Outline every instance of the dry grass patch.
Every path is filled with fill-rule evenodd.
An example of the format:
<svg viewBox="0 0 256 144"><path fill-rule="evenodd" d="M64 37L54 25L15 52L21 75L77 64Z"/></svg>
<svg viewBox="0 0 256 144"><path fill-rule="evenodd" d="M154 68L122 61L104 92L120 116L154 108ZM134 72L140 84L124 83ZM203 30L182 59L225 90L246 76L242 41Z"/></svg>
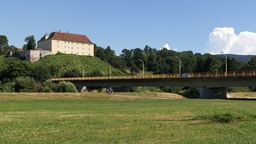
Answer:
<svg viewBox="0 0 256 144"><path fill-rule="evenodd" d="M252 98L256 99L256 93L254 92L238 92L234 93L229 93L227 94L228 98Z"/></svg>
<svg viewBox="0 0 256 144"><path fill-rule="evenodd" d="M180 99L185 98L182 96L177 94L171 93L116 93L112 94L102 93L96 92L98 93L90 92L87 92L83 93L0 93L0 101L17 100L39 100L56 99L60 99L58 98L65 99L85 99L109 100L128 100L147 99Z"/></svg>

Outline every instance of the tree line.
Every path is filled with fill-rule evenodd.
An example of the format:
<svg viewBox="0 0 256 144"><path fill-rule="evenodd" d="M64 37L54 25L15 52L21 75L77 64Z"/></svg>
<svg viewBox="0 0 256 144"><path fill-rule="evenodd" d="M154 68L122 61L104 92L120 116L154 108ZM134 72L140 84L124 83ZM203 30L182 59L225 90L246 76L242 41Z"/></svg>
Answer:
<svg viewBox="0 0 256 144"><path fill-rule="evenodd" d="M89 59L91 60L100 59L103 63L107 63L114 69L112 75L133 75L140 74L144 67L146 75L147 73L154 74L174 74L179 72L179 66L181 63L181 72L184 73L211 72L225 72L226 66L227 63L227 71L253 71L256 67L256 56L252 56L248 62L242 62L230 57L221 56L208 54L194 53L191 51L186 51L178 52L164 48L158 50L147 45L143 48L123 49L120 55L116 55L115 51L109 46L105 48L95 45L95 57ZM84 76L98 76L109 75L108 70L104 69L103 70L104 64L98 65L99 61L94 61L93 65L85 65L88 67L84 67L85 63L89 61L80 56L76 57L74 56L68 61L65 61L67 54L56 54L54 60L45 58L44 61L40 60L36 63L32 63L16 58L9 58L5 56L10 52L17 52L18 50L15 46L11 45L9 46L7 37L4 35L0 35L0 61L1 65L0 70L0 91L13 92L29 91L46 92L55 92L74 91L74 85L68 83L52 84L49 80L50 78L59 76L64 77L72 77L83 76L81 65L83 65L83 69L90 72ZM32 35L25 38L23 48L29 50L36 49L36 43L33 35ZM80 65L75 66L69 62L74 60L76 63L85 62ZM162 88L165 89L170 92L170 89ZM97 65L97 69L93 70Z"/></svg>
<svg viewBox="0 0 256 144"><path fill-rule="evenodd" d="M155 74L171 74L179 72L179 66L181 61L181 72L186 73L209 72L225 72L227 63L227 71L250 71L255 70L256 62L256 57L252 56L250 60L246 62L237 61L235 58L227 56L212 55L207 53L206 54L196 53L195 54L191 51L187 51L177 52L172 50L168 50L165 48L158 50L147 45L143 49L139 48L129 49L123 49L120 55L118 57L115 53L109 46L105 48L95 45L95 56L100 58L101 60L106 61L111 64L111 65L124 71L128 68L132 74L136 74L140 72L144 67L145 71L149 71Z"/></svg>

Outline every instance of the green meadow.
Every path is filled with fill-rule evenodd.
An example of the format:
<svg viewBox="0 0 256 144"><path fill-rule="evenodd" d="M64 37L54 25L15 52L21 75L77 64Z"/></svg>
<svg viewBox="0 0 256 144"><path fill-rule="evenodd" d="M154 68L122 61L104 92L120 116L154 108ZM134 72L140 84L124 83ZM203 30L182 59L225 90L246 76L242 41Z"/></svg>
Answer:
<svg viewBox="0 0 256 144"><path fill-rule="evenodd" d="M213 99L187 99L177 96L174 97L155 93L118 93L110 95L103 93L78 93L74 94L68 93L49 93L45 94L39 93L0 93L0 143L62 143L146 143L157 143L161 144L166 143L217 143L256 143L256 100L235 100Z"/></svg>

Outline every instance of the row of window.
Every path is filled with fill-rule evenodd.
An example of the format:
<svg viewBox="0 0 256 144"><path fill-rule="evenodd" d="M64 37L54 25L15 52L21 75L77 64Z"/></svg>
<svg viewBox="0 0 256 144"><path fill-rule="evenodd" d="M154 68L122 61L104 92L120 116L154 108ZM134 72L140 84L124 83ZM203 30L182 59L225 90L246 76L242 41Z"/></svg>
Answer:
<svg viewBox="0 0 256 144"><path fill-rule="evenodd" d="M64 43L71 44L73 44L73 42L68 42L64 41ZM83 45L84 45L84 43L80 43ZM59 43L59 41L56 42ZM79 43L76 44L79 45ZM88 44L89 46L91 45L89 44Z"/></svg>
<svg viewBox="0 0 256 144"><path fill-rule="evenodd" d="M71 48L72 49L74 48L69 46L68 45L69 50ZM90 51L90 48L88 48L88 51ZM56 46L59 48L59 45ZM65 45L64 48L67 48ZM79 47L76 48L79 49ZM84 50L84 48L81 49Z"/></svg>
<svg viewBox="0 0 256 144"><path fill-rule="evenodd" d="M66 51L63 52L66 54L74 54L73 52L69 53L66 53ZM84 55L84 53L81 53L81 55ZM80 54L78 52L76 54ZM90 53L87 54L90 55Z"/></svg>

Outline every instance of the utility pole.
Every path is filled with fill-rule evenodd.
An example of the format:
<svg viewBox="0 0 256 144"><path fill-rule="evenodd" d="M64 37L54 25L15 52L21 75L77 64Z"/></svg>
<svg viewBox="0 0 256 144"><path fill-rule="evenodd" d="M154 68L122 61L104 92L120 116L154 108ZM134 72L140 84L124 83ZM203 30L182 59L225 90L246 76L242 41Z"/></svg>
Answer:
<svg viewBox="0 0 256 144"><path fill-rule="evenodd" d="M83 70L83 78L84 76L84 66L82 66Z"/></svg>
<svg viewBox="0 0 256 144"><path fill-rule="evenodd" d="M225 54L225 76L227 76L227 55L222 52L221 52L224 56Z"/></svg>
<svg viewBox="0 0 256 144"><path fill-rule="evenodd" d="M143 66L143 79L144 77L144 61L141 60L141 59L137 59L141 62L142 62Z"/></svg>
<svg viewBox="0 0 256 144"><path fill-rule="evenodd" d="M181 63L182 63L180 58L178 56L174 56L178 59L179 63L179 75L181 78Z"/></svg>

